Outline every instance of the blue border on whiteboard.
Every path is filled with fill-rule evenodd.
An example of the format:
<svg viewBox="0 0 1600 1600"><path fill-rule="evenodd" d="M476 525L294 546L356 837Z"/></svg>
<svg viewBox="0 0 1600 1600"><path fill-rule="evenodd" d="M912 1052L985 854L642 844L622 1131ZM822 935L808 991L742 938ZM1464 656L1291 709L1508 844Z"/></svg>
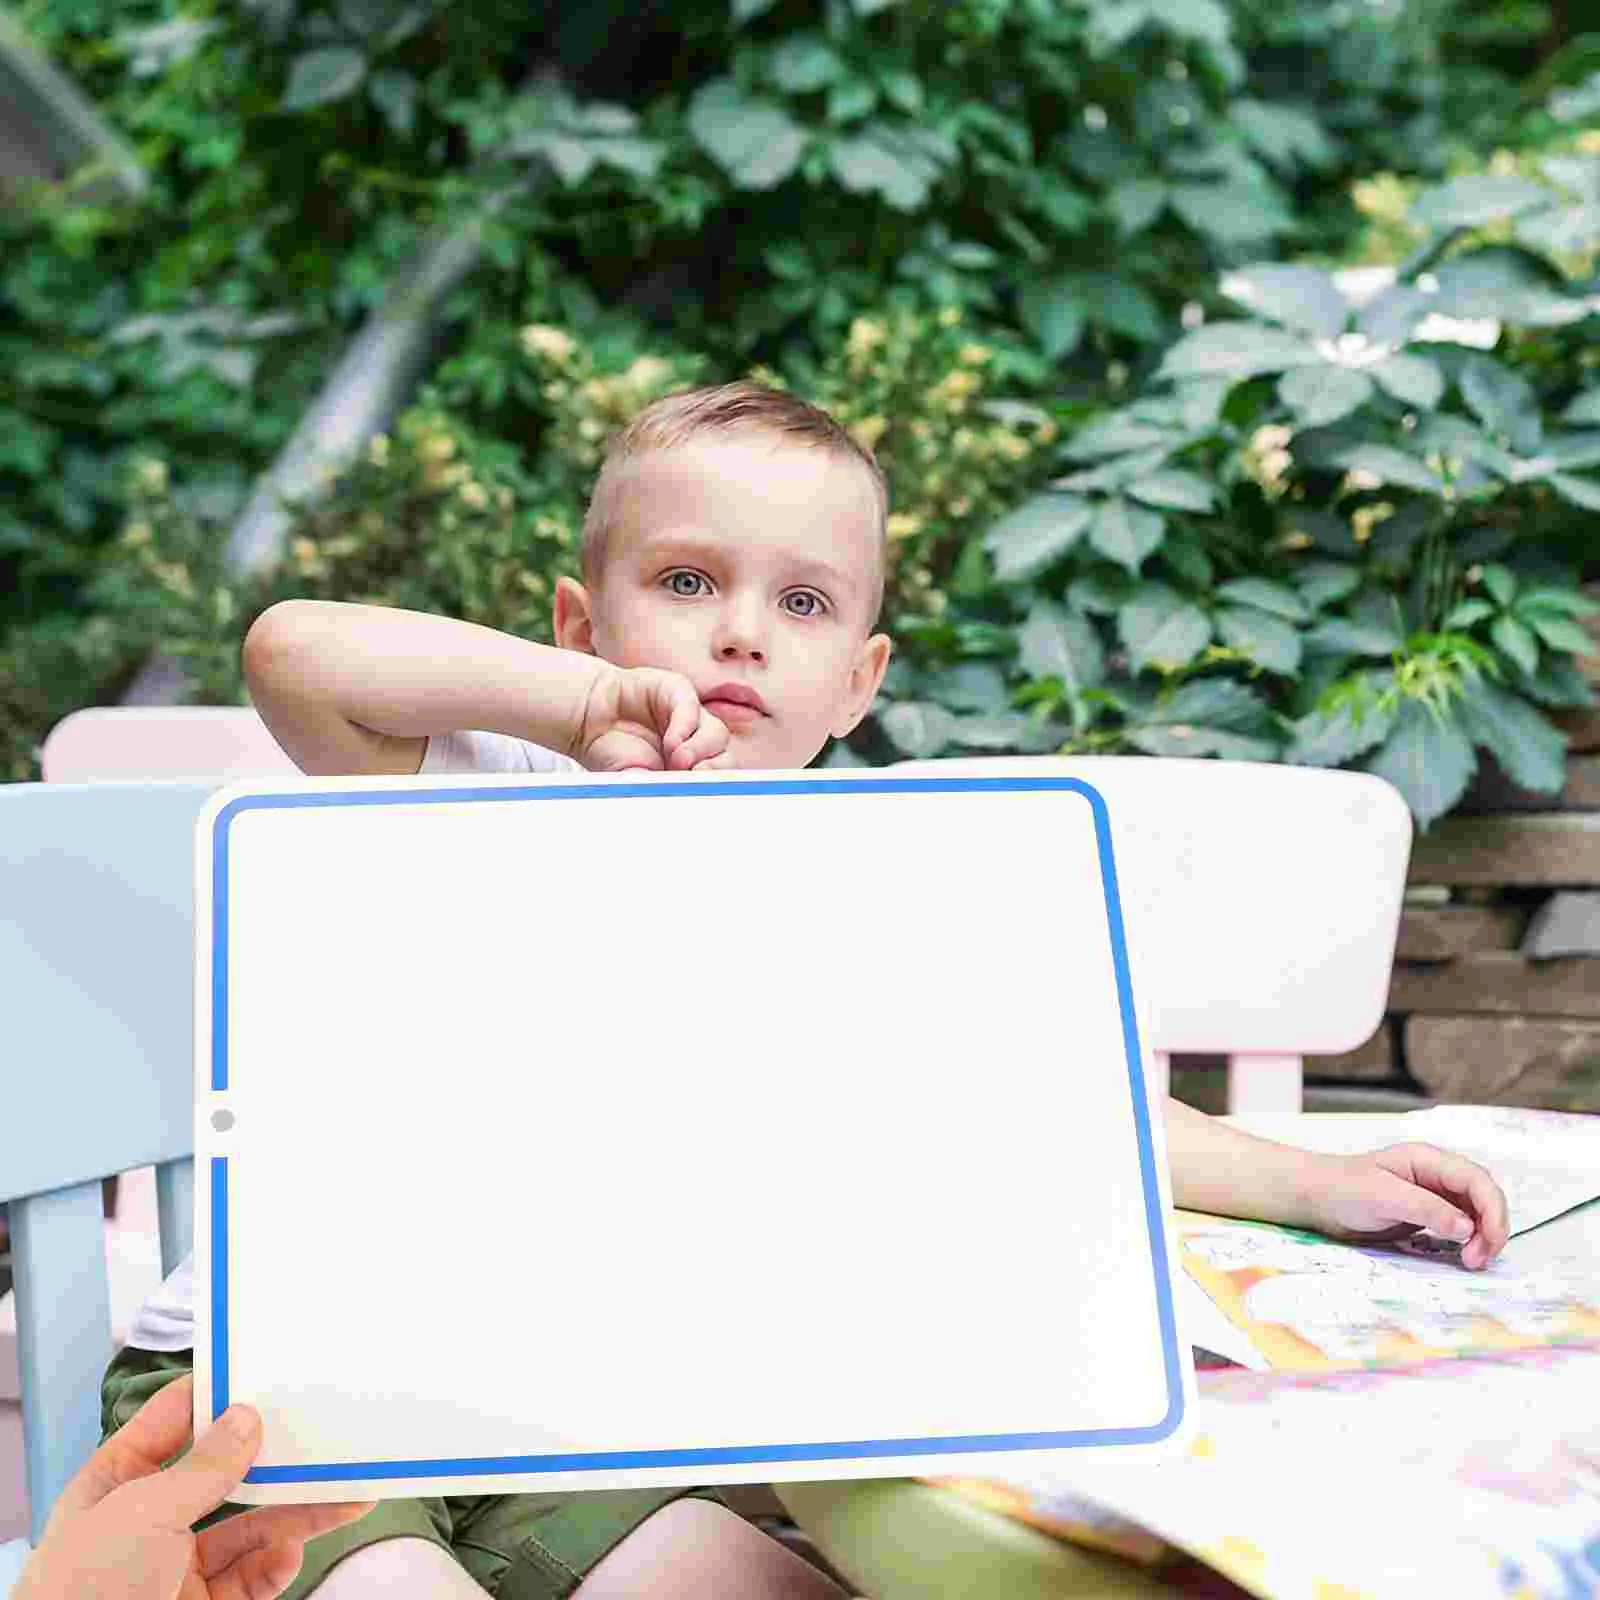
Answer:
<svg viewBox="0 0 1600 1600"><path fill-rule="evenodd" d="M214 1093L227 1091L229 834L232 822L246 811L329 806L642 798L661 799L809 793L943 793L985 791L1077 792L1088 801L1094 821L1130 1083L1136 1091L1141 1059L1107 807L1099 792L1083 780L1061 777L921 777L838 779L798 778L723 782L560 784L480 788L386 789L247 795L224 804L213 821L211 1086ZM1168 1395L1167 1414L1157 1423L1130 1428L659 1450L337 1463L251 1468L245 1483L276 1484L840 1460L1148 1444L1169 1438L1182 1424L1185 1404L1172 1287L1161 1242L1164 1234L1148 1108L1135 1092L1136 1133ZM220 1416L229 1404L228 1157L211 1158L211 1332L213 1417Z"/></svg>

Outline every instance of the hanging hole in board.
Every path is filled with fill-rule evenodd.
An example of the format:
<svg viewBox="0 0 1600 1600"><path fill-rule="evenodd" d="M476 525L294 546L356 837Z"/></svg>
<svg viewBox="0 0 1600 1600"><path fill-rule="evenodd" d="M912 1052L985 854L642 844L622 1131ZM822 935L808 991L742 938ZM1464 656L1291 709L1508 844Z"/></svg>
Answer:
<svg viewBox="0 0 1600 1600"><path fill-rule="evenodd" d="M235 1124L235 1114L228 1110L218 1110L212 1114L211 1121L213 1128L219 1132L228 1132Z"/></svg>

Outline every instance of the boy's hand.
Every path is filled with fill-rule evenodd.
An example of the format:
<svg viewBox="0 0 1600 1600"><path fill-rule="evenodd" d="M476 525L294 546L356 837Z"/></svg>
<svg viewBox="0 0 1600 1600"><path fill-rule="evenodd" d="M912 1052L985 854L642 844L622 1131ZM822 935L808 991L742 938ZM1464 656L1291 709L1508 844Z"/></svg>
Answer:
<svg viewBox="0 0 1600 1600"><path fill-rule="evenodd" d="M571 752L590 771L689 770L732 766L728 728L704 708L691 681L682 675L652 668L620 668L608 665L598 673L587 697L580 727Z"/></svg>
<svg viewBox="0 0 1600 1600"><path fill-rule="evenodd" d="M1505 1194L1486 1170L1466 1158L1422 1143L1403 1143L1361 1156L1311 1156L1314 1166L1307 1183L1308 1221L1319 1232L1355 1243L1387 1243L1426 1229L1462 1244L1461 1265L1476 1270L1486 1266L1502 1249L1510 1232Z"/></svg>

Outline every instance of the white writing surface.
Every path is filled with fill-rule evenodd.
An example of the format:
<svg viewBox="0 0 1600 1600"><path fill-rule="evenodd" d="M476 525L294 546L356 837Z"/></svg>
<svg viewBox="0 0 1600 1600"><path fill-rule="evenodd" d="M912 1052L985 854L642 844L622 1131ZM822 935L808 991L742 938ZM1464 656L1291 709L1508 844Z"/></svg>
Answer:
<svg viewBox="0 0 1600 1600"><path fill-rule="evenodd" d="M1164 1142L1147 1100L1104 802L1078 779L881 777L848 773L299 781L222 790L200 822L197 1015L197 1415L246 1399L264 1415L265 1445L238 1498L269 1501L903 1475L1065 1450L1157 1451L1178 1439L1192 1377L1174 1319Z"/></svg>

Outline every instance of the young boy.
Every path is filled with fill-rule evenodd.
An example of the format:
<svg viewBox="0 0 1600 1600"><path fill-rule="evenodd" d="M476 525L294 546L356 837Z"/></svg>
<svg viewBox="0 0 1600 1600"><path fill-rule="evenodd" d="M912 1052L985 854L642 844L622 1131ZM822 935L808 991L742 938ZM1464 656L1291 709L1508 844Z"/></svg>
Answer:
<svg viewBox="0 0 1600 1600"><path fill-rule="evenodd" d="M279 742L307 774L410 774L420 772L802 768L867 715L889 660L890 640L873 631L884 587L886 490L873 458L826 415L792 397L747 382L670 397L650 408L617 440L603 465L585 524L581 583L562 579L555 595L553 648L440 617L344 604L287 601L261 616L244 644L251 696ZM393 1591L470 1599L487 1589L504 1600L734 1594L751 1599L823 1600L840 1592L820 1573L727 1509L712 1490L473 1497L383 1502L369 1516L314 1543L289 1597L337 1600ZM1423 1226L1466 1241L1462 1260L1479 1268L1505 1243L1505 1201L1490 1176L1463 1159L1414 1144L1358 1158L1328 1158L1254 1139L1171 1101L1167 1129L1175 1202L1181 1206L1298 1224L1345 1237L1391 1238ZM134 1329L131 1342L108 1374L104 1412L108 1431L190 1364L192 1317L181 1269Z"/></svg>

